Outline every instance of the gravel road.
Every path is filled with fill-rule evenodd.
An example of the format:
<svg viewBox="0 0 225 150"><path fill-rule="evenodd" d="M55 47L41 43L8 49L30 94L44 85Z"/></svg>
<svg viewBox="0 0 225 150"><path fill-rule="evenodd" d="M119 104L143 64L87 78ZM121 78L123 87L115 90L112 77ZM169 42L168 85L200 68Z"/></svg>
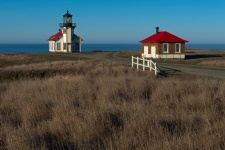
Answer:
<svg viewBox="0 0 225 150"><path fill-rule="evenodd" d="M167 64L163 63L159 63L158 66L159 66L161 70L165 71L172 70L191 74L200 75L212 77L223 79L225 79L225 68L219 68L219 69L203 67L193 66L181 65ZM88 55L84 53L79 54L80 56L97 60L103 60L111 62L115 62L124 64L131 65L131 60L123 58L117 56L118 52L97 52L94 54Z"/></svg>

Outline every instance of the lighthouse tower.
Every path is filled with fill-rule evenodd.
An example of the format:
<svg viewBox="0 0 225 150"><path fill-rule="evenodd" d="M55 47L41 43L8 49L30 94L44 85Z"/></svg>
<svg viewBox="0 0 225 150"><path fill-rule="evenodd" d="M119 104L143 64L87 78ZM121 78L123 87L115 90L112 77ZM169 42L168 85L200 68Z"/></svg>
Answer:
<svg viewBox="0 0 225 150"><path fill-rule="evenodd" d="M49 40L49 51L52 52L81 52L81 42L83 41L80 37L75 34L74 35L74 30L76 26L76 23L73 23L72 20L72 15L68 13L70 12L68 10L67 13L63 15L63 23L60 23L60 27L59 32L49 37L48 42Z"/></svg>

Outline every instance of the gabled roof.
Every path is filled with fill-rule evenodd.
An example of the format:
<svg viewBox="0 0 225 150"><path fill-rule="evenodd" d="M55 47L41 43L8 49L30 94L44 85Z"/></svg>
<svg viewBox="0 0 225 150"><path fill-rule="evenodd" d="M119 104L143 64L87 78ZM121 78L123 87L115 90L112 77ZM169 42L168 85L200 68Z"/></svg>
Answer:
<svg viewBox="0 0 225 150"><path fill-rule="evenodd" d="M140 41L142 43L181 43L188 42L188 41L174 35L166 31L163 31L159 32L145 39Z"/></svg>
<svg viewBox="0 0 225 150"><path fill-rule="evenodd" d="M60 31L54 35L50 36L48 40L50 41L54 41L61 36L62 36L62 31Z"/></svg>
<svg viewBox="0 0 225 150"><path fill-rule="evenodd" d="M81 41L84 41L81 37L75 34L74 35L77 39L81 39Z"/></svg>

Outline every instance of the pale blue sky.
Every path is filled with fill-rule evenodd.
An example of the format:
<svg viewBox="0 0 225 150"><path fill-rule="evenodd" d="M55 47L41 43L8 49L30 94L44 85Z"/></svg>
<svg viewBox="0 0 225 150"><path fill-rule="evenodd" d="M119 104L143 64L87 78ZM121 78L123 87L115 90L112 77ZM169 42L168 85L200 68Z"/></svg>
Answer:
<svg viewBox="0 0 225 150"><path fill-rule="evenodd" d="M1 22L0 26L1 30L0 37L0 43L47 43L48 37L56 33L59 28L59 24L63 21L62 17L68 9L73 16L73 22L78 24L75 30L75 33L83 38L85 43L107 44L120 43L128 44L131 43L135 44L139 41L155 33L155 27L159 26L161 31L167 31L187 40L194 44L225 44L225 0L0 0L0 14Z"/></svg>

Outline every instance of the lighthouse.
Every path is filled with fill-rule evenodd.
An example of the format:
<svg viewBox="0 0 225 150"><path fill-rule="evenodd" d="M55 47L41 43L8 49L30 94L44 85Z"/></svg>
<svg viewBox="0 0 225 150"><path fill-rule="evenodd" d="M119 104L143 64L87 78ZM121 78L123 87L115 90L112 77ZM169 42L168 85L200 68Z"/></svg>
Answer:
<svg viewBox="0 0 225 150"><path fill-rule="evenodd" d="M72 20L72 15L71 15L68 10L67 13L63 15L63 23L60 23L59 25L60 27L59 32L53 35L48 38L49 44L49 51L52 52L69 52L67 53L76 52L81 52L81 43L83 40L78 35L74 34L74 30L76 27L76 23L73 23Z"/></svg>

